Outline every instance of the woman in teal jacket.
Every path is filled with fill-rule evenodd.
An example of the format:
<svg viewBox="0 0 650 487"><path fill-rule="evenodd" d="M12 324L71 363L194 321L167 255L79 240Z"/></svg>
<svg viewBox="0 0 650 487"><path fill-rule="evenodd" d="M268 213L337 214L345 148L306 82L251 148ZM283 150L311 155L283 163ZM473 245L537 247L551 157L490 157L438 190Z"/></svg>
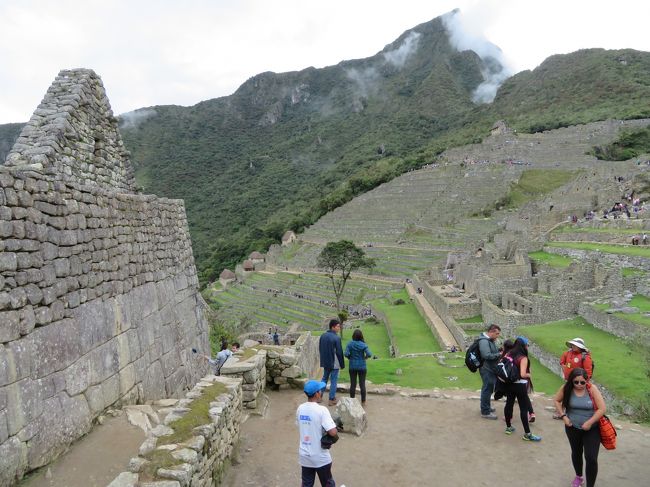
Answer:
<svg viewBox="0 0 650 487"><path fill-rule="evenodd" d="M360 329L355 329L352 336L352 340L348 343L344 354L349 360L350 388L350 397L354 399L358 380L361 392L362 405L365 405L366 399L366 388L365 383L367 370L366 365L366 359L372 357L372 353L367 345L364 341L363 335Z"/></svg>

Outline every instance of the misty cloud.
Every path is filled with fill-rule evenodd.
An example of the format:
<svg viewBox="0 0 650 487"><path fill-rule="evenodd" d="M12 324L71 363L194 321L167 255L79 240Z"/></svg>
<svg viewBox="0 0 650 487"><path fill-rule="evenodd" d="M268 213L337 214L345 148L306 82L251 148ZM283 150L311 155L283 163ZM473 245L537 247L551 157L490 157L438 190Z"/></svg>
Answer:
<svg viewBox="0 0 650 487"><path fill-rule="evenodd" d="M158 113L153 109L148 108L144 108L129 112L124 113L119 115L120 128L124 128L128 129L135 128L141 123L145 120L154 116Z"/></svg>
<svg viewBox="0 0 650 487"><path fill-rule="evenodd" d="M457 9L441 17L448 32L450 43L459 51L472 50L483 60L485 65L482 73L484 80L474 91L472 98L475 103L488 103L492 102L500 85L514 73L507 66L501 49L487 40L483 35L473 33L464 25L461 12Z"/></svg>
<svg viewBox="0 0 650 487"><path fill-rule="evenodd" d="M345 72L347 77L354 82L357 89L357 94L362 97L366 97L375 91L377 81L379 77L379 72L373 67L372 67L361 70L354 68L346 69Z"/></svg>
<svg viewBox="0 0 650 487"><path fill-rule="evenodd" d="M414 52L417 47L418 41L421 34L416 32L410 32L399 47L393 50L383 53L386 62L393 65L398 68L401 69L410 55Z"/></svg>

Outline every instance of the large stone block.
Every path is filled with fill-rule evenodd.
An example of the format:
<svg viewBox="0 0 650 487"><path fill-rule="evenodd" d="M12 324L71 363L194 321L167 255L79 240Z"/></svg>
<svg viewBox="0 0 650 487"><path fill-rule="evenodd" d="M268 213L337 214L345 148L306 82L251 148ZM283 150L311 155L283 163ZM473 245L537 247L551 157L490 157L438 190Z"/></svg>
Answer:
<svg viewBox="0 0 650 487"><path fill-rule="evenodd" d="M344 431L353 433L359 436L367 429L367 415L357 398L347 398L345 397L340 399L336 407L336 410L342 421Z"/></svg>
<svg viewBox="0 0 650 487"><path fill-rule="evenodd" d="M0 343L8 342L19 338L20 334L20 317L18 311L2 311L0 314Z"/></svg>
<svg viewBox="0 0 650 487"><path fill-rule="evenodd" d="M42 327L37 327L28 337L33 343L34 357L40 358L35 361L35 371L38 377L42 377L63 369L79 358L82 354L80 339L77 325L72 319L64 319Z"/></svg>
<svg viewBox="0 0 650 487"><path fill-rule="evenodd" d="M27 467L27 446L16 437L13 437L4 442L0 443L0 485L12 485L16 478L21 478Z"/></svg>

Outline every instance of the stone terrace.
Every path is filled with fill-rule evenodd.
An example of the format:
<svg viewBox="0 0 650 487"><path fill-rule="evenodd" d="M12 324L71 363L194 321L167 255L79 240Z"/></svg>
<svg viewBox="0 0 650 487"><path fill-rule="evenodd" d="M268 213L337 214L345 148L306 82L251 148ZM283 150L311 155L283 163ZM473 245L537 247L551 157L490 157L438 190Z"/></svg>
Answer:
<svg viewBox="0 0 650 487"><path fill-rule="evenodd" d="M335 300L329 279L323 275L306 273L302 274L282 273L273 274L256 272L247 276L242 283L228 286L225 291L212 293L213 299L221 305L219 316L226 319L239 321L246 315L258 322L272 323L284 327L296 323L305 329L315 329L320 328L325 319L332 317L336 312L334 306ZM353 277L348 283L342 299L343 304L351 306L374 299L400 287L400 284L364 279Z"/></svg>

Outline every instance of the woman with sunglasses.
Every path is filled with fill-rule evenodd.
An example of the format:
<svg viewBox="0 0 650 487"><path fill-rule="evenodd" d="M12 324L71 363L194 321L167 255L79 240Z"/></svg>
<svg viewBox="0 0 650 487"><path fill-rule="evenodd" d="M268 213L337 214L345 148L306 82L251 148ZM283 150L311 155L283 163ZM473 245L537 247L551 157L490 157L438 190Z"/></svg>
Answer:
<svg viewBox="0 0 650 487"><path fill-rule="evenodd" d="M602 394L596 386L588 382L588 374L583 368L577 368L572 370L566 383L559 390L554 398L557 415L565 422L565 430L571 449L571 457L576 476L572 483L572 487L580 487L584 485L583 468L583 453L586 466L585 470L586 482L586 487L594 487L598 471L598 455L600 442L599 419L606 413L606 406Z"/></svg>

